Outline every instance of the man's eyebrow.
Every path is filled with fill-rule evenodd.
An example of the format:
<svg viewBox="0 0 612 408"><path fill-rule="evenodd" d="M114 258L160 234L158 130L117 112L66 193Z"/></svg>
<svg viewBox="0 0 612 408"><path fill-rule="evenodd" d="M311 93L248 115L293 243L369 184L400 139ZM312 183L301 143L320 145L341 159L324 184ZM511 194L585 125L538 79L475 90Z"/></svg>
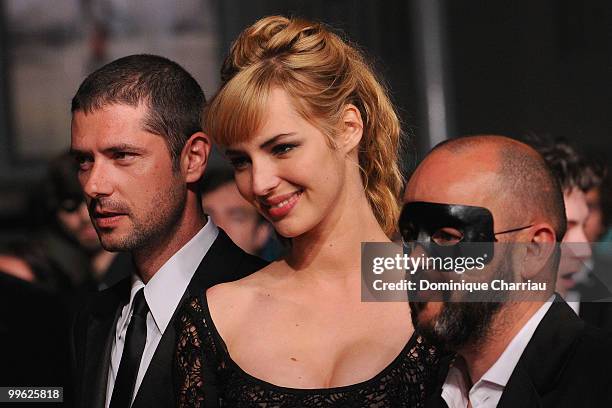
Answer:
<svg viewBox="0 0 612 408"><path fill-rule="evenodd" d="M103 149L102 152L106 154L110 153L114 153L127 151L139 153L143 152L147 150L142 147L126 143L122 143L116 145L110 146ZM72 156L78 156L82 155L91 154L90 151L81 150L76 148L70 148L69 153Z"/></svg>
<svg viewBox="0 0 612 408"><path fill-rule="evenodd" d="M111 146L110 146L103 149L102 152L106 154L112 153L116 153L128 151L138 153L143 152L145 149L139 146L133 145L126 143L123 143Z"/></svg>

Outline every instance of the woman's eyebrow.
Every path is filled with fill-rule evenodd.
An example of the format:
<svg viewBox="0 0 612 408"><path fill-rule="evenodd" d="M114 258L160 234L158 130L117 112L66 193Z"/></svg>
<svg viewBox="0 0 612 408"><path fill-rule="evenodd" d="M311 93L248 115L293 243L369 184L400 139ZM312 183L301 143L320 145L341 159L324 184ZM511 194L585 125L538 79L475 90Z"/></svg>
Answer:
<svg viewBox="0 0 612 408"><path fill-rule="evenodd" d="M283 133L276 135L265 141L259 146L262 150L274 144L280 140L278 139L281 139L288 136L292 136L296 134L296 132L291 132L287 133ZM229 156L243 154L243 151L239 149L226 149L225 154Z"/></svg>
<svg viewBox="0 0 612 408"><path fill-rule="evenodd" d="M290 132L288 133L283 133L276 135L264 142L260 145L260 148L265 148L277 142L278 140L283 138L283 137L295 135L295 132Z"/></svg>

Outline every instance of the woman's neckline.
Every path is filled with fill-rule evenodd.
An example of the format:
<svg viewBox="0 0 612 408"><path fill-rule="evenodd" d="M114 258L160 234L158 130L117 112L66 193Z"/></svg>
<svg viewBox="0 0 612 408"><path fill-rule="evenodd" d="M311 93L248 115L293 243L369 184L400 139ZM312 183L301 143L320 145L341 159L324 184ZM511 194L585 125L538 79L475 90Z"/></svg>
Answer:
<svg viewBox="0 0 612 408"><path fill-rule="evenodd" d="M382 377L400 363L401 359L415 346L418 338L414 332L396 357L379 372L370 378L356 383L328 388L298 388L282 386L278 385L256 377L244 370L235 361L230 354L225 342L218 331L210 313L206 292L205 290L199 296L207 323L209 329L215 339L221 346L231 367L241 375L261 385L281 391L291 393L319 393L317 394L344 392L349 391L355 388L360 388Z"/></svg>

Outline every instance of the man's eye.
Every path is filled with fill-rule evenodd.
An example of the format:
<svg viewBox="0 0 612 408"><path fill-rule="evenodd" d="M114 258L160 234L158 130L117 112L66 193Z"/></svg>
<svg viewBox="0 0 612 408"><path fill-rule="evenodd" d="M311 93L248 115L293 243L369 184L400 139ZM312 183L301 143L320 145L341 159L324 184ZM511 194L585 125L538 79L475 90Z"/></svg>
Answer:
<svg viewBox="0 0 612 408"><path fill-rule="evenodd" d="M93 160L91 157L83 156L76 156L75 158L75 162L78 167L79 170L82 171L88 170L93 162Z"/></svg>
<svg viewBox="0 0 612 408"><path fill-rule="evenodd" d="M437 244L443 246L455 245L462 241L463 237L463 233L459 230L454 228L449 227L445 227L437 230L431 236L431 240Z"/></svg>
<svg viewBox="0 0 612 408"><path fill-rule="evenodd" d="M128 152L117 152L113 153L113 159L118 160L126 160L131 159L136 156L135 155L135 154Z"/></svg>
<svg viewBox="0 0 612 408"><path fill-rule="evenodd" d="M281 155L289 152L298 146L294 144L281 144L274 146L272 149L273 154L277 155Z"/></svg>

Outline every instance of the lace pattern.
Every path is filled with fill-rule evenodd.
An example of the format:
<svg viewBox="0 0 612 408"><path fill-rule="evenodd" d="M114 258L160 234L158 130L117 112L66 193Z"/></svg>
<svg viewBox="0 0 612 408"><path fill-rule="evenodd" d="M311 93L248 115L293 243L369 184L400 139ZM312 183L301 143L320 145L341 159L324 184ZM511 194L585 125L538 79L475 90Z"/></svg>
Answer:
<svg viewBox="0 0 612 408"><path fill-rule="evenodd" d="M379 408L388 407L420 407L424 405L428 384L434 375L438 360L437 352L417 337L412 338L398 357L385 369L370 380L353 385L324 389L295 389L276 386L250 376L238 367L231 359L222 340L212 325L205 297L201 295L190 299L183 307L177 320L178 339L175 363L179 408L195 408L215 406L226 407L294 408L357 407Z"/></svg>

